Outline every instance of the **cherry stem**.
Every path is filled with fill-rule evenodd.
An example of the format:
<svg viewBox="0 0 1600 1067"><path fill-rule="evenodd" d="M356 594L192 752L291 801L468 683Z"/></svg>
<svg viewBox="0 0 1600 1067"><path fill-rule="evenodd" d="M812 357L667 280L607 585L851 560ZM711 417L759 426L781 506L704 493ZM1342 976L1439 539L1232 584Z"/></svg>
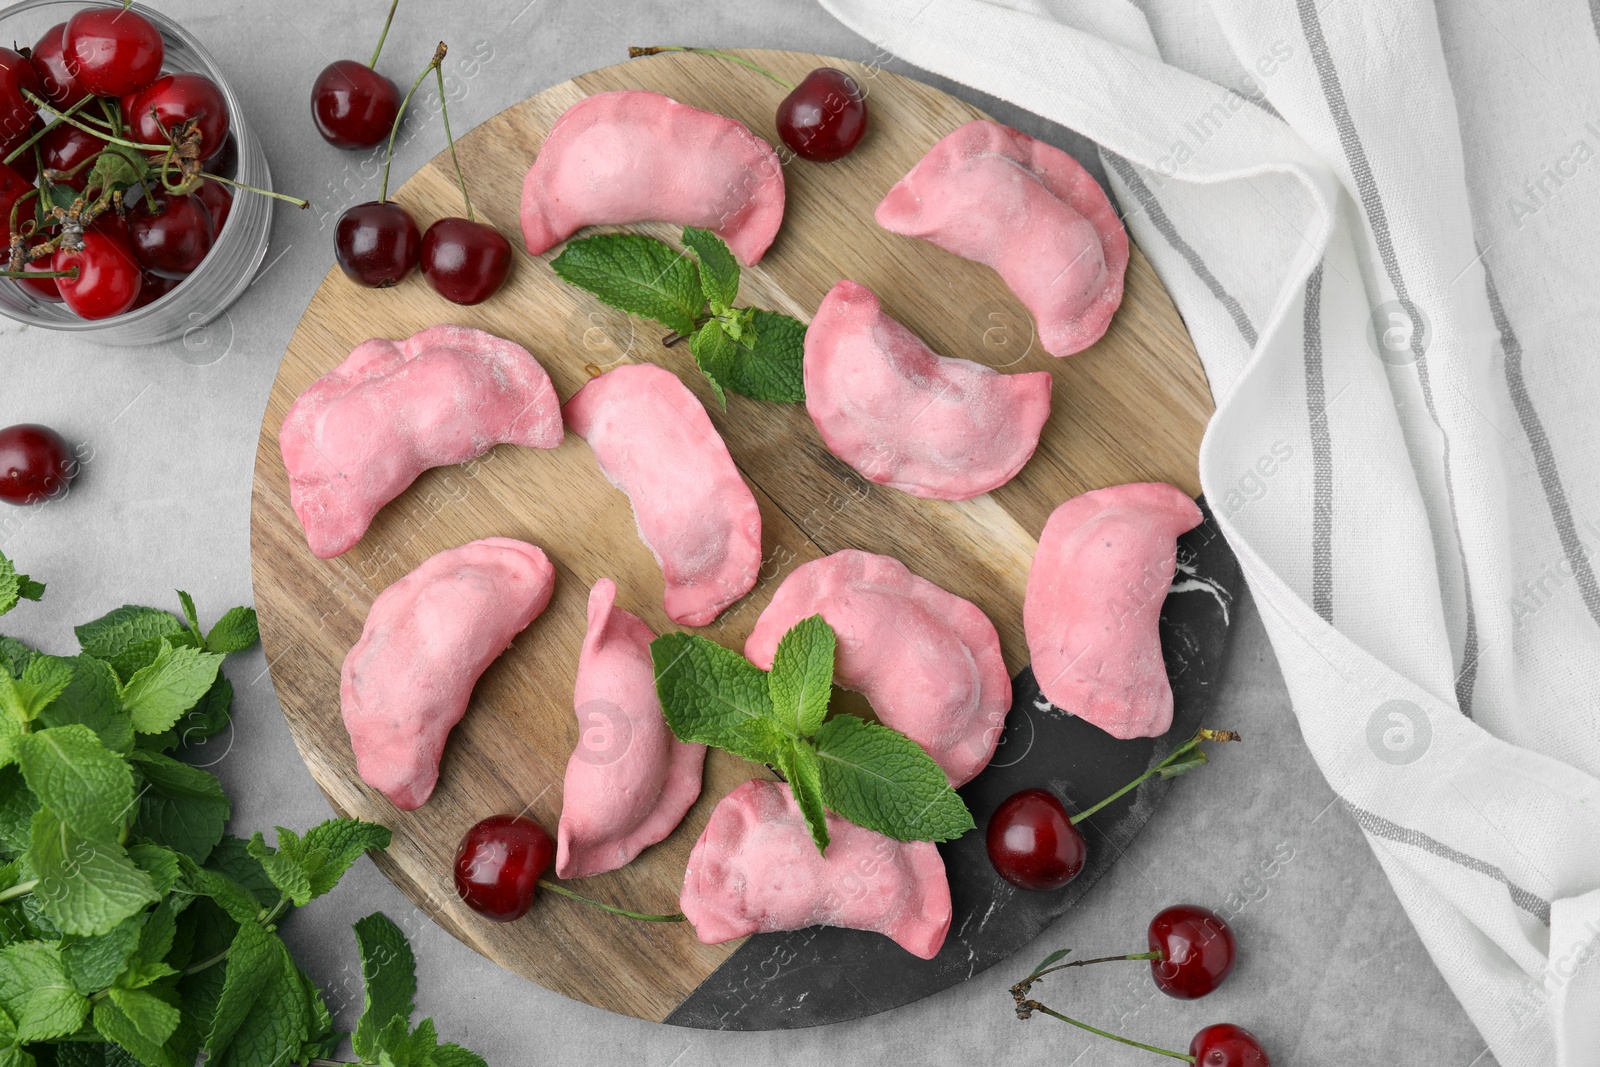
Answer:
<svg viewBox="0 0 1600 1067"><path fill-rule="evenodd" d="M96 98L91 95L80 100L64 111L54 120L32 135L4 157L3 162L9 165L25 151L33 146L60 123L62 117L74 113Z"/></svg>
<svg viewBox="0 0 1600 1067"><path fill-rule="evenodd" d="M1095 1027L1070 1017L1033 1000L1021 1000L1018 1004L1019 1017L1026 1018L1025 1012L1037 1012L1070 1024L1097 1035L1140 1049L1191 1063L1197 1063L1196 1058L1190 1055L1133 1040Z"/></svg>
<svg viewBox="0 0 1600 1067"><path fill-rule="evenodd" d="M446 101L446 93L441 66L434 67L440 98L441 112L449 150L465 205L467 221L475 221L473 209L461 169L449 122Z"/></svg>
<svg viewBox="0 0 1600 1067"><path fill-rule="evenodd" d="M446 54L448 48L444 42L440 42L433 57L417 78L403 99L391 128L391 132L387 147L379 203L385 203L387 199L387 191L396 137L407 108L415 92L427 75L439 66Z"/></svg>
<svg viewBox="0 0 1600 1067"><path fill-rule="evenodd" d="M685 922L685 917L681 912L665 915L637 913L609 905L584 896L551 881L542 878L537 881L538 886L555 893L596 907L617 915L647 922Z"/></svg>
<svg viewBox="0 0 1600 1067"><path fill-rule="evenodd" d="M392 0L376 47L368 64L369 68L374 68L381 52L398 6L399 0Z"/></svg>
<svg viewBox="0 0 1600 1067"><path fill-rule="evenodd" d="M1161 961L1165 958L1163 953L1159 950L1149 952L1093 958L1062 963L1040 970L1029 976L1029 983L1048 974L1070 967L1079 967L1106 962L1130 960L1143 961Z"/></svg>
<svg viewBox="0 0 1600 1067"><path fill-rule="evenodd" d="M768 70L753 62L744 58L722 50L688 46L656 46L646 47L630 46L628 50L630 58L635 58L669 52L681 52L716 56L738 64L763 76L791 92L795 89L795 85L780 78Z"/></svg>
<svg viewBox="0 0 1600 1067"><path fill-rule="evenodd" d="M58 117L54 121L64 122L109 143L147 152L168 152L173 148L170 144L158 145L135 142L91 128L71 114L72 108L58 113L49 103L36 96L29 90L21 89L23 96L38 107L49 110Z"/></svg>
<svg viewBox="0 0 1600 1067"><path fill-rule="evenodd" d="M200 177L206 180L211 180L230 187L271 197L291 203L302 209L309 207L309 202L303 199L271 190L262 189L247 185L208 172L200 171Z"/></svg>
<svg viewBox="0 0 1600 1067"><path fill-rule="evenodd" d="M1070 817L1070 822L1075 825L1085 820L1134 789L1153 776L1169 777L1207 762L1209 758L1199 746L1202 741L1229 742L1242 740L1237 732L1222 730L1213 730L1202 728L1159 763L1120 789L1091 807ZM1174 766L1182 764L1182 770L1173 770Z"/></svg>
<svg viewBox="0 0 1600 1067"><path fill-rule="evenodd" d="M0 277L17 279L30 278L60 278L64 277L76 279L80 273L76 267L63 271L0 271ZM0 904L7 898L0 893Z"/></svg>

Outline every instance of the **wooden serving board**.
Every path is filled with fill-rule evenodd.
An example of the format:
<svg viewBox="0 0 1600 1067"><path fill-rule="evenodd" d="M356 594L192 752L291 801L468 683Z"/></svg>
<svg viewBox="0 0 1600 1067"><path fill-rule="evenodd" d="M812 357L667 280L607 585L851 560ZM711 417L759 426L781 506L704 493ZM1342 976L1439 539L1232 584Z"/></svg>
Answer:
<svg viewBox="0 0 1600 1067"><path fill-rule="evenodd" d="M979 951L964 923L941 958L904 981L878 982L873 998L819 995L778 1019L765 1011L792 995L768 978L742 982L733 1007L703 999L738 967L766 969L764 934L747 944L700 945L689 926L634 923L547 893L521 922L493 925L461 905L451 885L451 859L464 830L487 814L526 811L553 832L560 815L564 767L580 736L571 698L590 585L603 575L617 580L620 605L665 633L661 573L636 534L628 500L602 477L585 442L571 435L554 451L502 446L466 466L429 471L381 513L357 548L332 561L313 558L292 511L276 436L292 399L368 337L401 338L442 321L480 328L523 344L545 365L563 402L598 370L625 361L655 361L677 372L706 405L761 505L766 566L756 590L701 633L738 649L782 578L800 563L849 546L884 553L981 607L996 624L1013 674L1027 665L1020 604L1036 537L1053 507L1078 492L1124 481L1165 480L1197 494L1197 449L1212 406L1204 375L1179 316L1143 255L1133 248L1123 305L1103 341L1071 359L1052 358L1033 343L1031 319L992 271L875 226L871 213L884 192L940 137L982 112L920 82L836 59L785 51L741 53L794 82L819 64L854 72L868 90L871 126L860 149L840 163L787 162L787 219L768 255L743 275L740 302L808 318L840 276L868 285L893 315L942 353L1054 376L1054 409L1033 460L1010 485L967 503L928 501L867 483L826 451L801 405L765 404L731 394L721 412L683 345L665 349L658 328L607 309L522 252L517 213L522 177L554 120L580 97L604 90L644 87L741 120L775 145L776 86L716 58L678 53L625 62L556 86L483 122L457 145L477 210L520 249L507 288L477 308L450 305L415 275L393 290L363 290L332 268L293 335L266 408L255 469L251 554L262 633L278 695L302 756L337 810L393 827L394 843L378 864L410 898L456 936L498 963L563 994L622 1013L701 1026L794 1026L871 1013L959 980L1032 936L1092 881L1092 870L1068 893L1027 895L1029 918L991 924ZM466 718L451 736L437 792L421 810L403 814L359 780L339 711L339 670L376 594L435 552L493 534L542 545L559 572L553 602L481 679ZM1142 768L1165 743L1119 743L1038 701L1011 717L1013 730L1029 730L1026 756L997 761L1086 805L1072 785ZM742 780L767 770L712 751L701 797L675 834L622 870L581 882L582 893L641 911L675 911L687 854L717 801ZM422 225L462 211L449 157L442 152L394 195ZM911 970L923 965L877 935L828 930L844 947L815 963L863 952L861 965ZM959 893L958 917L1008 888L964 859ZM1220 624L1206 623L1195 639L1211 651L1176 670L1204 690L1220 654ZM979 800L987 772L968 795L981 826L995 798ZM1180 694L1180 722L1191 728L1198 696ZM677 244L675 226L630 226ZM783 961L834 943L811 936ZM1069 732L1046 745L1044 722ZM805 981L844 987L818 970ZM1018 699L1035 699L1024 675ZM1064 744L1069 755L1044 764Z"/></svg>

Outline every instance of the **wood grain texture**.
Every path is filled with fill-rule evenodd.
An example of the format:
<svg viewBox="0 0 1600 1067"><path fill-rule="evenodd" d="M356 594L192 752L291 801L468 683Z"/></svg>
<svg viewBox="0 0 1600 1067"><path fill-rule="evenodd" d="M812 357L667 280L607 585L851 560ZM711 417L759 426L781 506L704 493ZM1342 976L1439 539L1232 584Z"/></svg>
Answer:
<svg viewBox="0 0 1600 1067"><path fill-rule="evenodd" d="M612 311L557 279L544 260L523 255L516 213L523 175L555 118L584 95L617 88L648 88L739 119L775 145L776 86L711 57L671 54L626 62L554 87L484 122L458 143L479 216L500 228L519 250L508 286L495 298L472 309L448 304L415 275L394 290L361 290L332 268L291 339L264 416L252 496L252 562L264 644L289 727L313 775L339 811L392 826L395 841L379 865L409 897L453 934L500 964L573 998L641 1018L661 1020L736 947L700 945L689 926L633 923L549 894L515 925L490 924L459 904L451 884L451 861L462 832L483 815L526 810L552 831L558 821L565 764L579 736L570 698L590 585L602 575L618 581L620 605L665 632L661 573L636 534L628 500L604 480L586 444L573 436L548 452L501 446L472 464L429 471L381 513L359 546L333 561L313 558L292 512L276 435L292 399L368 337L401 338L442 321L480 328L523 344L541 360L564 401L596 370L625 361L656 361L679 373L707 408L761 504L765 566L756 590L701 633L738 649L781 578L799 563L848 546L886 553L979 606L995 621L1012 672L1027 663L1020 608L1035 537L1053 506L1083 490L1132 480L1166 480L1197 494L1196 452L1211 405L1205 378L1182 322L1145 258L1134 247L1122 307L1103 341L1078 356L1057 360L1032 343L1031 320L994 273L922 242L885 233L871 219L878 199L939 137L983 113L953 97L906 78L800 52L741 52L794 82L818 64L854 72L868 91L872 125L860 150L837 164L786 163L787 216L776 242L758 267L745 270L740 302L808 318L833 282L847 276L876 291L887 310L941 352L1012 370L1047 370L1054 375L1054 409L1035 457L1014 481L991 494L962 504L925 500L867 483L825 450L801 405L762 404L733 394L720 412L684 346L662 348L658 328ZM492 534L518 537L544 547L559 572L551 606L485 674L448 746L438 790L422 809L403 814L358 779L338 708L339 671L377 593L437 551ZM687 855L716 801L743 779L766 771L713 751L700 800L674 835L623 870L579 883L589 896L647 911L674 911ZM423 226L461 209L448 154L441 153L395 194ZM674 226L629 227L677 243Z"/></svg>

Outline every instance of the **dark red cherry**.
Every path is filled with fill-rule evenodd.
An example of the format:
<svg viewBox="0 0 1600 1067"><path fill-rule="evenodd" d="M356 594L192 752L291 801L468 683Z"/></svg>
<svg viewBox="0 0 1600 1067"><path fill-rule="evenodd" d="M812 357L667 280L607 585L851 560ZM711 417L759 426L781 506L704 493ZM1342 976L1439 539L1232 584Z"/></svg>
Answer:
<svg viewBox="0 0 1600 1067"><path fill-rule="evenodd" d="M70 125L62 124L46 132L38 143L40 159L46 171L51 172L51 180L75 190L82 191L88 182L93 165L90 161L107 146L107 142L98 136Z"/></svg>
<svg viewBox="0 0 1600 1067"><path fill-rule="evenodd" d="M420 263L422 272L434 289L455 304L470 305L479 303L495 293L505 281L511 264L512 252L509 242L498 231L484 224L457 217L449 217L433 222L423 236Z"/></svg>
<svg viewBox="0 0 1600 1067"><path fill-rule="evenodd" d="M11 166L0 162L0 226L1 236L9 236L13 208L16 204L19 198L34 188L33 183ZM17 211L19 222L28 218L34 213L34 199L30 197Z"/></svg>
<svg viewBox="0 0 1600 1067"><path fill-rule="evenodd" d="M1072 823L1061 801L1044 789L1025 789L1009 797L999 805L988 823L986 838L988 854L995 869L1004 879L1021 888L1033 890L1052 890L1066 885L1080 873L1086 857L1086 844L1082 835Z"/></svg>
<svg viewBox="0 0 1600 1067"><path fill-rule="evenodd" d="M193 195L177 195L158 191L138 197L128 215L127 223L134 254L143 267L152 272L181 277L197 268L211 247L214 235L211 218L203 202Z"/></svg>
<svg viewBox="0 0 1600 1067"><path fill-rule="evenodd" d="M183 279L163 276L144 270L142 274L140 293L134 304L135 309L144 307L155 302L180 285Z"/></svg>
<svg viewBox="0 0 1600 1067"><path fill-rule="evenodd" d="M420 262L421 236L413 219L405 209L393 201L375 201L356 205L344 211L336 226L335 244L337 261L348 276L366 287L384 288L397 284Z"/></svg>
<svg viewBox="0 0 1600 1067"><path fill-rule="evenodd" d="M811 161L830 162L843 157L855 149L866 132L868 115L865 97L854 78L839 69L823 67L813 70L778 105L776 121L779 134L784 143L798 155Z"/></svg>
<svg viewBox="0 0 1600 1067"><path fill-rule="evenodd" d="M368 149L385 142L389 136L400 107L401 93L391 80L358 61L345 59L330 63L315 79L311 94L311 112L318 131L329 144L345 149Z"/></svg>
<svg viewBox="0 0 1600 1067"><path fill-rule="evenodd" d="M1195 905L1177 905L1164 909L1151 920L1148 930L1149 950L1162 952L1163 959L1151 961L1152 975L1157 986L1167 995L1180 999L1196 999L1212 992L1222 984L1234 967L1237 951L1235 934L1222 918L1209 910Z"/></svg>
<svg viewBox="0 0 1600 1067"><path fill-rule="evenodd" d="M67 443L53 429L37 424L19 424L0 430L0 499L15 505L30 505L53 497L65 491L77 472L77 464Z"/></svg>
<svg viewBox="0 0 1600 1067"><path fill-rule="evenodd" d="M200 153L203 161L223 151L229 131L229 119L225 101L220 90L212 80L202 74L182 72L161 77L131 98L125 109L124 117L132 133L131 139L144 144L169 145L172 136L185 121L194 120L200 133Z"/></svg>
<svg viewBox="0 0 1600 1067"><path fill-rule="evenodd" d="M1241 1027L1226 1023L1210 1025L1198 1032L1191 1042L1189 1053L1194 1059L1195 1067L1271 1067L1266 1053L1255 1036Z"/></svg>
<svg viewBox="0 0 1600 1067"><path fill-rule="evenodd" d="M38 164L36 154L30 149L18 155L8 166L31 184L38 183ZM43 129L44 123L36 119L34 129L30 131L29 137Z"/></svg>
<svg viewBox="0 0 1600 1067"><path fill-rule="evenodd" d="M164 42L157 28L140 14L118 5L83 9L69 19L63 32L63 51L68 65L74 65L80 84L96 96L120 97L150 85L159 75L164 55Z"/></svg>
<svg viewBox="0 0 1600 1067"><path fill-rule="evenodd" d="M59 23L45 31L31 51L30 59L39 77L42 88L41 95L56 107L68 107L89 94L89 90L83 86L77 75L75 66L67 61L63 50L65 23Z"/></svg>
<svg viewBox="0 0 1600 1067"><path fill-rule="evenodd" d="M82 234L82 249L58 248L53 257L53 269L57 271L78 270L78 277L58 277L57 285L68 308L84 319L102 319L120 314L132 308L139 295L142 280L139 265L130 249L114 238L90 228Z"/></svg>
<svg viewBox="0 0 1600 1067"><path fill-rule="evenodd" d="M222 183L210 180L204 180L191 195L196 196L206 207L211 218L214 237L221 234L223 227L231 210L233 196L229 188Z"/></svg>
<svg viewBox="0 0 1600 1067"><path fill-rule="evenodd" d="M118 213L114 210L106 210L94 218L88 225L89 230L103 234L114 239L131 249L132 241L126 216Z"/></svg>
<svg viewBox="0 0 1600 1067"><path fill-rule="evenodd" d="M231 132L224 139L223 146L217 153L206 160L206 170L221 177L232 179L236 177L238 162L238 152L237 141Z"/></svg>
<svg viewBox="0 0 1600 1067"><path fill-rule="evenodd" d="M43 88L37 71L29 60L10 48L0 48L0 159L10 153L31 135L38 108L23 95L25 90L37 96L43 96Z"/></svg>
<svg viewBox="0 0 1600 1067"><path fill-rule="evenodd" d="M496 922L511 922L523 916L533 904L538 881L554 861L555 846L549 834L536 822L524 816L496 815L478 822L464 836L455 859L454 878L457 891L463 901L475 911Z"/></svg>

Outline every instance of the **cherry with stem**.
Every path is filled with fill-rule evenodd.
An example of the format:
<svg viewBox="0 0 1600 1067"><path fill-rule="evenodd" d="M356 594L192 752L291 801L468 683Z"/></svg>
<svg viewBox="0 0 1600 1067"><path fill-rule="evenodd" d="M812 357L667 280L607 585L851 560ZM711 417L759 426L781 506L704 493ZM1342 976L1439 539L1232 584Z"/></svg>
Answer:
<svg viewBox="0 0 1600 1067"><path fill-rule="evenodd" d="M328 143L340 148L367 149L382 143L385 133L393 126L400 104L400 92L390 79L378 73L375 68L400 0L392 0L376 46L370 60L364 65L349 59L335 61L322 70L314 82L311 95L311 112L319 133Z"/></svg>
<svg viewBox="0 0 1600 1067"><path fill-rule="evenodd" d="M450 154L465 207L466 217L446 217L432 223L423 236L420 259L421 271L432 287L447 299L461 305L477 304L497 292L506 280L512 259L511 243L495 229L476 220L462 171L449 121L442 67L435 65L434 70L439 92L442 117Z"/></svg>

